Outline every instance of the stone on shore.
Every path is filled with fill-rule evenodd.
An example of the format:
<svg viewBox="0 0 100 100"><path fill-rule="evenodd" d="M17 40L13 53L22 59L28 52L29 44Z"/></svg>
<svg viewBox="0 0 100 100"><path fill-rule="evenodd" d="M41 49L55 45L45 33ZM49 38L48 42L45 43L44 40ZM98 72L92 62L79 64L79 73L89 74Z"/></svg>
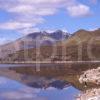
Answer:
<svg viewBox="0 0 100 100"><path fill-rule="evenodd" d="M100 67L96 68L98 69L91 69L86 71L81 75L79 79L80 83L84 83L84 82L88 83L92 83L98 85L100 85Z"/></svg>
<svg viewBox="0 0 100 100"><path fill-rule="evenodd" d="M95 88L95 89L86 90L86 91L78 95L78 98L77 96L76 100L100 100L100 88L98 89Z"/></svg>

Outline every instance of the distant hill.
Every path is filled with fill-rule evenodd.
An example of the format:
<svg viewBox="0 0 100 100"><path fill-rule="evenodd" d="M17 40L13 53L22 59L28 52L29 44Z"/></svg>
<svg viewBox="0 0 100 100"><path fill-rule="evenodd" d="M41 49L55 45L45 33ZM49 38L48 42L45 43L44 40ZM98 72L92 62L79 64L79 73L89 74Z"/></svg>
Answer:
<svg viewBox="0 0 100 100"><path fill-rule="evenodd" d="M71 57L71 60L100 60L100 52L99 54L100 50L100 29L96 29L98 30L92 31L80 30L74 33L73 36L72 36L67 40L63 41L63 46L66 46L66 55Z"/></svg>
<svg viewBox="0 0 100 100"><path fill-rule="evenodd" d="M64 35L62 35L66 38L60 38L60 34L64 32L60 31L57 31L53 33L49 34L45 33L45 35L45 36L39 35L41 38L41 36L44 38L46 35L46 37L51 37L58 41L52 44L54 45L50 45L49 43L45 43L41 46L37 46L35 49L34 46L31 48L27 48L24 50L22 49L14 53L11 53L13 54L7 56L6 59L10 58L14 58L9 60L20 61L33 61L37 60L44 61L48 60L55 61L70 61L83 60L87 61L88 60L100 60L100 29L98 29L94 31L89 31L81 29L82 30L79 30L73 34L73 35L69 37L69 36L66 32L66 36ZM34 33L36 34L30 34L26 37L32 37L30 38L35 39L37 37L39 33ZM39 51L36 50L40 50L40 54L37 57L37 53L39 53ZM27 54L28 52L28 54L26 59L25 54ZM17 55L15 58L16 53ZM59 34L59 36L56 35ZM55 53L54 51L55 49ZM56 36L58 37L55 37ZM41 39L42 41L42 38Z"/></svg>
<svg viewBox="0 0 100 100"><path fill-rule="evenodd" d="M69 37L69 33L61 31L62 30L58 30L56 31L51 33L45 32L47 31L39 32L35 32L25 36L19 39L17 39L17 40L7 44L0 46L0 57L5 57L9 54L11 54L24 49L26 50L27 49L35 48L41 46L42 45L46 46L44 45L51 45L59 41L61 41L68 38Z"/></svg>

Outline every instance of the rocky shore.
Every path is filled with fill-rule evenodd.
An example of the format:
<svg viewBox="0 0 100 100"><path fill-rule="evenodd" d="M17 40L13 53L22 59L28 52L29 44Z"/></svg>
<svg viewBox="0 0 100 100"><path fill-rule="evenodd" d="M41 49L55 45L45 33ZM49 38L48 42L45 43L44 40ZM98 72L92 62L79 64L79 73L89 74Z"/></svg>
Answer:
<svg viewBox="0 0 100 100"><path fill-rule="evenodd" d="M97 88L92 88L85 91L78 95L77 99L75 100L100 100L100 86L99 88L100 84L100 67L96 68L98 69L91 69L86 71L80 76L79 80L81 84L85 83L86 86L88 82L88 85L90 83L94 84L99 87Z"/></svg>
<svg viewBox="0 0 100 100"><path fill-rule="evenodd" d="M86 90L86 91L78 95L77 99L75 100L100 100L100 88L98 89L95 88L95 89Z"/></svg>
<svg viewBox="0 0 100 100"><path fill-rule="evenodd" d="M96 68L98 69L91 69L86 71L81 75L79 79L80 83L84 83L84 82L88 83L92 83L98 85L100 85L100 67Z"/></svg>

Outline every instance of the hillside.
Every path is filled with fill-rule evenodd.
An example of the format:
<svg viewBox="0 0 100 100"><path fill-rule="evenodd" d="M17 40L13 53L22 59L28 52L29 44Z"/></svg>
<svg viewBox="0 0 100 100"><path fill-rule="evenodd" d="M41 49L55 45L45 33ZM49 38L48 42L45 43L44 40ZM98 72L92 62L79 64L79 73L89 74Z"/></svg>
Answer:
<svg viewBox="0 0 100 100"><path fill-rule="evenodd" d="M93 31L80 30L74 33L73 36L66 41L63 42L63 46L66 46L66 50L68 50L66 52L68 56L70 55L73 60L100 60L100 52L99 54L100 50L100 38L99 40L100 36L100 29Z"/></svg>
<svg viewBox="0 0 100 100"><path fill-rule="evenodd" d="M14 50L14 48L10 46L13 44L11 44L5 45L1 47L0 48L3 52L3 60L6 61L25 61L47 61L45 60L54 61L69 61L86 60L84 61L91 60L99 60L100 58L100 38L99 40L100 33L100 29L93 31L80 30L76 32L71 36L68 39L68 33L66 33L66 38L63 37L63 40L61 41L60 35L63 34L62 31L56 31L55 33L49 34L45 32L46 33L38 33L30 34L25 37L15 41L13 46L17 46L15 47L20 49ZM56 43L51 43L51 40L47 39L49 38L44 38L48 36L49 37L56 38L54 42ZM41 37L40 41L39 38L37 41L40 43L36 43L36 37ZM33 40L31 41L26 43L27 39ZM25 42L23 43L21 43L24 38ZM56 35L58 34L59 36ZM57 38L59 37L60 39ZM40 44L42 45L37 45ZM55 37L56 36L58 37ZM44 40L45 39L47 40ZM12 51L14 52L11 52ZM5 55L7 56L4 56Z"/></svg>
<svg viewBox="0 0 100 100"><path fill-rule="evenodd" d="M50 61L70 61L85 60L85 61L90 60L88 61L93 60L99 60L100 58L100 38L99 40L100 33L100 29L93 31L80 30L76 32L71 36L67 39L67 38L61 41L58 41L52 45L43 45L39 47L38 45L37 48L31 48L23 50L23 49L16 52L8 55L7 57L6 55L6 59L13 61L34 61L38 60L43 61L49 60ZM10 59L11 58L13 59Z"/></svg>
<svg viewBox="0 0 100 100"><path fill-rule="evenodd" d="M30 34L18 39L17 40L7 44L0 46L0 58L1 58L5 59L7 56L7 55L15 53L18 51L25 50L33 48L40 47L41 45L44 46L49 46L56 43L57 42L68 38L69 37L69 33L61 31L62 30L58 30L56 31L51 33L45 32L47 31L39 32L35 32Z"/></svg>

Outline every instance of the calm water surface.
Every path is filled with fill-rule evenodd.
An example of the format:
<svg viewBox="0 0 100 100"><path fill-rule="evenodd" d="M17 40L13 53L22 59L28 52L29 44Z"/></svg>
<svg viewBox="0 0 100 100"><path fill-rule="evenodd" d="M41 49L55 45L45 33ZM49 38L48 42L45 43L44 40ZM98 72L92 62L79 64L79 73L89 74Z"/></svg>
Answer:
<svg viewBox="0 0 100 100"><path fill-rule="evenodd" d="M18 81L11 80L5 77L1 76L0 77L0 100L75 100L75 98L79 93L80 91L75 88L71 86L67 87L63 89L58 89L53 87L49 87L46 89L40 89L29 87L23 84L16 82ZM7 67L5 66L9 67L6 65L0 65L0 67ZM13 65L8 65L11 66Z"/></svg>

